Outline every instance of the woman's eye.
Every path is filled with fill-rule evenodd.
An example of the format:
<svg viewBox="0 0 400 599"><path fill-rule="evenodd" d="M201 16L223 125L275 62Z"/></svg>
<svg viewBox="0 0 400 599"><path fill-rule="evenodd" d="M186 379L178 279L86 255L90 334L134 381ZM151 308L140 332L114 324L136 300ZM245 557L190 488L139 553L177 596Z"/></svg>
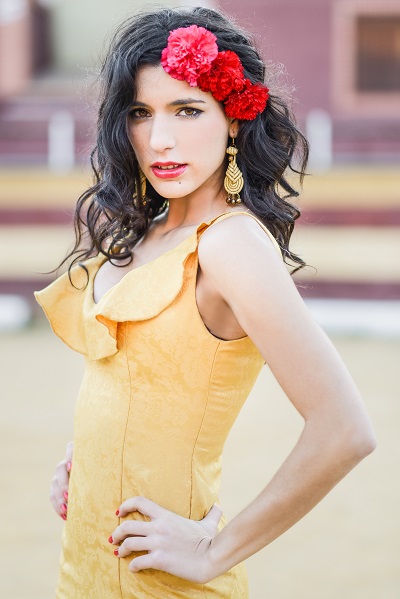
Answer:
<svg viewBox="0 0 400 599"><path fill-rule="evenodd" d="M202 111L198 109L190 107L186 107L179 110L178 113L179 116L190 117L197 117Z"/></svg>
<svg viewBox="0 0 400 599"><path fill-rule="evenodd" d="M189 118L193 118L198 116L202 111L198 109L191 107L183 107L177 112L177 116L181 116ZM136 119L142 119L147 118L151 116L148 110L144 108L132 108L129 113L131 118Z"/></svg>
<svg viewBox="0 0 400 599"><path fill-rule="evenodd" d="M132 108L130 112L130 116L133 118L146 118L148 115L149 114L147 110L143 108Z"/></svg>

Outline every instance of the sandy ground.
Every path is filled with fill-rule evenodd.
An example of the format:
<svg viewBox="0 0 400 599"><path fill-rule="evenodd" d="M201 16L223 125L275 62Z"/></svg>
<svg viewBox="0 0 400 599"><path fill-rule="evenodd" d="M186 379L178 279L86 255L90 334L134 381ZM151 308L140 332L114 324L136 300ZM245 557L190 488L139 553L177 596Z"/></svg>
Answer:
<svg viewBox="0 0 400 599"><path fill-rule="evenodd" d="M384 340L364 338L333 338L334 342L359 386L374 422L378 437L378 449L361 464L309 515L279 539L248 561L252 599L398 599L400 595L400 520L397 513L400 500L399 469L400 447L398 440L400 409L399 376L400 340ZM71 437L74 402L82 371L81 357L64 347L43 322L27 330L0 336L1 373L1 394L0 449L1 471L0 505L2 542L1 547L0 597L7 599L49 599L54 597L62 522L52 511L48 498L48 489L55 465L63 455L65 444ZM294 444L301 429L301 420L265 367L226 444L221 499L227 518L232 517L262 489Z"/></svg>

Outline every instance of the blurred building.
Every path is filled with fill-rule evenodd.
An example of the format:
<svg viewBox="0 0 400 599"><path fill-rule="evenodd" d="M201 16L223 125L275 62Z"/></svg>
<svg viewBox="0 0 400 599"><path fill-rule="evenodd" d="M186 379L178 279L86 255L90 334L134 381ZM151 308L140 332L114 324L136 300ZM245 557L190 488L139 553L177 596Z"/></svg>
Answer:
<svg viewBox="0 0 400 599"><path fill-rule="evenodd" d="M396 0L253 0L245 3L240 0L220 0L220 7L254 33L265 58L285 65L289 83L293 81L296 91L295 111L314 143L316 161L322 161L322 166L345 161L392 163L400 159L400 3ZM92 0L0 0L0 163L47 163L48 122L54 112L62 110L70 113L74 120L75 153L78 161L85 159L91 118L88 97L82 97L83 81L96 71L107 39L117 24L142 4L131 0L115 0L111 3Z"/></svg>
<svg viewBox="0 0 400 599"><path fill-rule="evenodd" d="M256 32L264 58L283 63L296 88L296 112L301 121L307 121L312 138L317 137L322 151L331 134L333 143L333 158L335 162L399 162L400 156L400 2L396 0L251 0L245 3L240 0L221 0L220 4L227 11L236 15L239 22Z"/></svg>
<svg viewBox="0 0 400 599"><path fill-rule="evenodd" d="M141 8L151 6L153 0L114 0L110 2L94 0L0 0L0 166L25 165L46 165L55 161L60 167L71 165L71 142L75 163L86 163L92 140L95 109L93 99L96 95L91 86L99 67L107 41L118 24L127 16ZM60 141L59 145L65 148L64 156L49 157L49 153L58 142L53 139ZM157 5L174 4L164 0Z"/></svg>

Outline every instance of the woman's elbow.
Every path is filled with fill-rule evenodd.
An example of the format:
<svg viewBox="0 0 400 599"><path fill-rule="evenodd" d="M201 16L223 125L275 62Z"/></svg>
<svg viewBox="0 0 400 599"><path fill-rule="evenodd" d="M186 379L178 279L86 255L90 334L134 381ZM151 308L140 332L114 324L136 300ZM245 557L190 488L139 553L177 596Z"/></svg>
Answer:
<svg viewBox="0 0 400 599"><path fill-rule="evenodd" d="M374 451L377 445L377 441L375 433L371 423L367 419L362 421L356 422L346 436L347 453L351 453L356 461L360 461L366 457Z"/></svg>
<svg viewBox="0 0 400 599"><path fill-rule="evenodd" d="M363 457L365 457L374 451L376 447L377 443L377 441L376 436L374 431L371 426L370 429L367 434L364 435L361 446L361 450L363 454Z"/></svg>

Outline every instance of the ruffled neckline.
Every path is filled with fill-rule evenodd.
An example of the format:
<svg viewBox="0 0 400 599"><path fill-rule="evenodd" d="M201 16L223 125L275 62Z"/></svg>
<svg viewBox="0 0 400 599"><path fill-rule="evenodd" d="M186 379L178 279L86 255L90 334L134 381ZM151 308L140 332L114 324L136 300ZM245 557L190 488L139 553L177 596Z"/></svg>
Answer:
<svg viewBox="0 0 400 599"><path fill-rule="evenodd" d="M190 255L197 250L198 237L202 230L207 227L208 223L202 222L191 235L186 238L176 246L152 260L127 272L118 282L105 292L97 303L94 300L94 279L101 265L108 259L102 255L96 256L88 267L89 279L85 292L85 296L83 304L83 323L88 353L90 359L99 359L113 355L118 352L117 341L117 323L149 320L157 316L173 303L183 288L185 281L185 265Z"/></svg>
<svg viewBox="0 0 400 599"><path fill-rule="evenodd" d="M101 265L108 260L102 253L83 262L84 267L77 265L72 269L71 274L74 285L70 282L67 272L41 291L35 293L35 297L44 310L55 333L70 347L94 360L111 357L118 352L118 341L117 337L118 323L141 321L152 319L168 308L180 295L192 273L191 269L186 267L189 257L197 250L199 237L204 230L217 220L232 214L246 211L229 211L214 218L208 222L201 222L192 233L176 246L152 260L129 271L95 303L93 294L95 277ZM278 251L279 247L267 230Z"/></svg>
<svg viewBox="0 0 400 599"><path fill-rule="evenodd" d="M99 270L109 259L105 256L100 254L94 258L97 267L89 283L91 288L90 293L92 300L93 306L100 306L104 298L116 288L123 284L126 284L126 279L128 280L135 275L133 273L144 271L153 266L159 261L165 260L169 254L177 252L182 246L188 246L188 254L193 252L197 244L197 240L193 248L192 238L196 238L199 232L199 229L203 226L208 226L208 223L202 222L192 234L184 239L178 244L155 258L141 265L130 270L116 283L105 292L96 303L94 299L94 285L95 279Z"/></svg>

